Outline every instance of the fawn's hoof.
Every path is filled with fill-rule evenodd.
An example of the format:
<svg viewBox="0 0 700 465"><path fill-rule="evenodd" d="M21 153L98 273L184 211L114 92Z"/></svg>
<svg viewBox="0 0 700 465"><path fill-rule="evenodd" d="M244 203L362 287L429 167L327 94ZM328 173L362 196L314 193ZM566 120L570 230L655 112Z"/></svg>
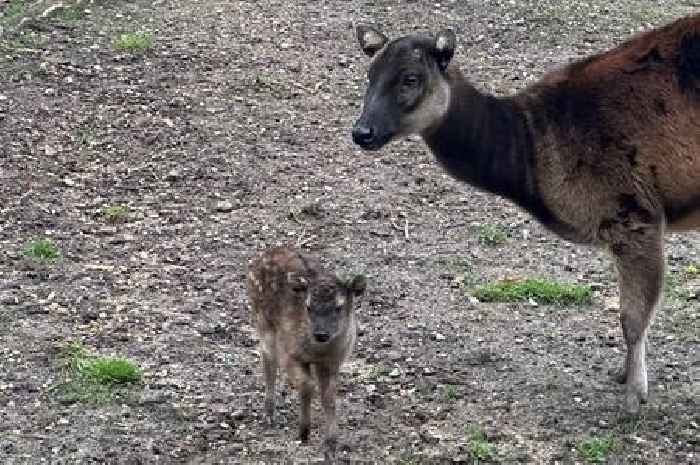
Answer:
<svg viewBox="0 0 700 465"><path fill-rule="evenodd" d="M336 455L337 441L331 438L324 439L323 447L324 455L324 460L326 464L335 464Z"/></svg>
<svg viewBox="0 0 700 465"><path fill-rule="evenodd" d="M299 440L304 444L308 443L310 434L310 428L307 427L305 428L300 429L299 436Z"/></svg>

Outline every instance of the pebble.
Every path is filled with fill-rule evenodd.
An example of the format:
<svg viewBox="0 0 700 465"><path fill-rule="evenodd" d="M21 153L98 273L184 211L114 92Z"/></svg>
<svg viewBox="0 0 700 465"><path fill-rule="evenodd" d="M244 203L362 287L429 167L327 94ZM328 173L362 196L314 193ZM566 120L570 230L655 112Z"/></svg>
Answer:
<svg viewBox="0 0 700 465"><path fill-rule="evenodd" d="M215 210L219 212L227 213L232 211L234 209L234 205L230 202L226 201L221 201L216 204Z"/></svg>

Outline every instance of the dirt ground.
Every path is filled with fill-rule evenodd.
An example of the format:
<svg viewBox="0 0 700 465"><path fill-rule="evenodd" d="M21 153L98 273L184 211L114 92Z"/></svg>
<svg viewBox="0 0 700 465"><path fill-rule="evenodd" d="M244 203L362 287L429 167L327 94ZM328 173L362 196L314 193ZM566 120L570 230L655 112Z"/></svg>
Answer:
<svg viewBox="0 0 700 465"><path fill-rule="evenodd" d="M630 34L700 9L698 1L587 0L403 1L295 1L138 0L91 2L81 19L47 19L18 36L7 27L0 45L0 464L296 464L321 462L318 401L314 405L314 430L309 446L296 442L296 394L281 386L278 429L266 429L262 420L262 377L244 289L245 262L257 249L287 242L319 254L343 273L362 271L370 277L370 288L359 310L361 330L355 354L343 370L339 399L341 463L473 464L468 428L482 429L493 448L492 463L582 464L576 445L588 436L616 438L607 464L700 464L699 280L672 278L700 260L700 233L667 238L668 292L649 335L650 402L634 423L618 416L621 390L606 374L621 363L624 347L614 304L617 276L603 252L564 243L509 203L450 180L418 140L395 143L379 152L365 153L353 146L348 132L361 107L367 62L356 44L351 24L364 21L381 25L390 35L451 26L460 38L455 60L479 88L506 95L537 79L546 69L609 47ZM55 388L62 375L58 356L61 345L78 339L97 353L127 355L144 369L144 382L106 406L66 401ZM594 286L594 305L579 307L483 303L470 298L464 287L512 275L535 276ZM50 237L63 253L56 265L36 264L23 255L24 246L36 237ZM119 33L151 32L154 45L141 54L116 51L111 42ZM492 247L479 240L479 225L503 228L508 238ZM106 205L128 205L126 220L112 225L100 213Z"/></svg>

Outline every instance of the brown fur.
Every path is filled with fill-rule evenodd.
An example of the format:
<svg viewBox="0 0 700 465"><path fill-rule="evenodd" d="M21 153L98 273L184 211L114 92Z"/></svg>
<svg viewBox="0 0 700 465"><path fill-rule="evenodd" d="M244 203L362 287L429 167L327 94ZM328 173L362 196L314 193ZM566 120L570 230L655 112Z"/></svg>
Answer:
<svg viewBox="0 0 700 465"><path fill-rule="evenodd" d="M356 322L352 298L363 294L365 286L364 278L357 277L349 283L342 282L332 273L324 269L317 259L288 248L277 247L265 250L250 261L248 271L248 297L259 336L266 385L265 408L269 419L272 424L274 412L276 375L279 366L286 372L290 384L300 392L300 414L299 437L304 442L308 441L310 426L310 402L316 380L319 386L325 419L325 429L324 450L327 460L333 460L337 434L337 423L335 407L336 385L340 366L351 351L356 337ZM328 323L324 326L323 321L330 320L329 340L321 343L316 339L317 331L329 329ZM320 309L331 319L319 321L314 311Z"/></svg>
<svg viewBox="0 0 700 465"><path fill-rule="evenodd" d="M635 37L613 50L582 60L546 75L542 80L511 97L499 98L485 95L473 87L453 65L444 70L444 59L437 57L436 46L454 35L443 31L435 38L409 36L385 43L380 57L371 63L368 98L352 137L366 149L376 149L415 126L425 128L419 132L439 161L453 176L483 189L508 198L535 215L543 224L569 240L603 246L611 252L620 271L621 323L629 351L620 377L627 385L624 409L635 414L647 396L645 356L647 330L661 293L663 274L663 236L666 229L681 231L700 228L700 15L695 15ZM399 108L389 100L375 97L399 92L386 83L401 82L401 72L421 76L421 96L432 95L434 89L449 86L449 105L445 110L430 103L430 98L417 97L411 109ZM418 63L405 51L417 48L435 57ZM417 114L424 120L419 126L414 120Z"/></svg>

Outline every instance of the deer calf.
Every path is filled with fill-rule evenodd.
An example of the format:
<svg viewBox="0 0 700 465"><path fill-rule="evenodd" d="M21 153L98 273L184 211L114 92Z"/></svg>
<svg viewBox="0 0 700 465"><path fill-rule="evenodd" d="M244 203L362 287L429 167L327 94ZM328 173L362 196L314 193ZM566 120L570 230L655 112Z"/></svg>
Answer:
<svg viewBox="0 0 700 465"><path fill-rule="evenodd" d="M318 383L325 420L324 454L328 462L334 460L337 437L337 423L335 402L337 378L340 366L352 350L356 337L356 317L352 301L364 293L366 285L365 277L357 275L346 283L324 268L317 259L288 248L278 247L262 252L249 262L248 295L260 340L265 383L265 410L270 424L274 424L275 389L278 367L282 367L287 374L291 385L300 391L300 412L299 437L302 442L308 442L310 427L310 407L315 381Z"/></svg>
<svg viewBox="0 0 700 465"><path fill-rule="evenodd" d="M536 217L542 224L570 241L603 246L613 255L619 271L621 324L628 351L618 379L626 384L624 410L635 415L648 395L645 357L647 330L661 294L664 271L663 238L665 231L700 230L700 14L696 14L634 37L617 48L579 61L557 70L512 96L494 97L476 89L451 62L456 46L456 35L447 29L433 36L412 35L390 40L374 27L358 26L357 35L361 49L372 58L363 110L351 133L354 141L364 149L376 150L402 135L419 134L448 173L474 186L511 200Z"/></svg>

